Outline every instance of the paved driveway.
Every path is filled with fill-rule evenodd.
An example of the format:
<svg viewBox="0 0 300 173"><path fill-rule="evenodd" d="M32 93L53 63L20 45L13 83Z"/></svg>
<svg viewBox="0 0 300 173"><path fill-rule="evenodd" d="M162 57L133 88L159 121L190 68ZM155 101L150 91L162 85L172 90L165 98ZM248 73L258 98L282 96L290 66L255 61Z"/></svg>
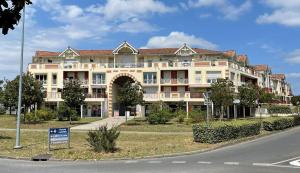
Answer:
<svg viewBox="0 0 300 173"><path fill-rule="evenodd" d="M117 126L121 125L121 124L126 122L126 119L123 117L110 117L108 118L107 118L97 121L87 124L76 126L71 128L71 130L94 130L100 127L101 126L107 125L109 129L115 126ZM133 118L131 118L131 117L127 119L129 120Z"/></svg>

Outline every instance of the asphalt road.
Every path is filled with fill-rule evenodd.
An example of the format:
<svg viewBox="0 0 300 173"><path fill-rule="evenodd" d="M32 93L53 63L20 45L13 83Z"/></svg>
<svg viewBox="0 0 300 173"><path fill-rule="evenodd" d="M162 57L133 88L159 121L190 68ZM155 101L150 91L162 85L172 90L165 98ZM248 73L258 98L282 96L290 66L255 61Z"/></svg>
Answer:
<svg viewBox="0 0 300 173"><path fill-rule="evenodd" d="M300 127L297 127L284 132L265 137L252 141L238 144L203 153L182 156L163 158L150 159L132 160L108 161L68 161L60 162L56 161L42 162L23 161L19 160L0 159L0 172L3 173L85 173L116 173L120 172L125 173L164 173L168 172L173 173L230 173L300 173L300 168L297 164L300 160ZM289 162L297 163L293 165Z"/></svg>

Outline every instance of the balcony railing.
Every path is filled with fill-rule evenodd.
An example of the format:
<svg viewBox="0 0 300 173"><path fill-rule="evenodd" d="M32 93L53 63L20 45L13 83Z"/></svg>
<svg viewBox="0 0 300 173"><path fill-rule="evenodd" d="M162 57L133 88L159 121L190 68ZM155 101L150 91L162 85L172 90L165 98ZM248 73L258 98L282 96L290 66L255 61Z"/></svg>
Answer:
<svg viewBox="0 0 300 173"><path fill-rule="evenodd" d="M161 79L161 84L188 84L189 80L188 82L188 79Z"/></svg>
<svg viewBox="0 0 300 173"><path fill-rule="evenodd" d="M85 94L86 98L107 98L107 94L105 93L94 93L90 94Z"/></svg>
<svg viewBox="0 0 300 173"><path fill-rule="evenodd" d="M161 95L162 98L183 98L181 99L186 98L190 98L190 93L188 92L162 92Z"/></svg>
<svg viewBox="0 0 300 173"><path fill-rule="evenodd" d="M144 84L157 84L157 80L155 79L144 79Z"/></svg>
<svg viewBox="0 0 300 173"><path fill-rule="evenodd" d="M77 80L79 81L81 85L88 85L89 83L89 81L87 80ZM64 82L64 84L69 82L73 80L67 79L65 79Z"/></svg>
<svg viewBox="0 0 300 173"><path fill-rule="evenodd" d="M60 99L61 97L61 93L59 92L47 92L45 96L45 98L50 99Z"/></svg>
<svg viewBox="0 0 300 173"><path fill-rule="evenodd" d="M146 99L158 99L159 97L160 96L156 93L145 93L144 95L143 93L143 98Z"/></svg>
<svg viewBox="0 0 300 173"><path fill-rule="evenodd" d="M105 84L105 80L93 80L93 84L97 85L100 84Z"/></svg>

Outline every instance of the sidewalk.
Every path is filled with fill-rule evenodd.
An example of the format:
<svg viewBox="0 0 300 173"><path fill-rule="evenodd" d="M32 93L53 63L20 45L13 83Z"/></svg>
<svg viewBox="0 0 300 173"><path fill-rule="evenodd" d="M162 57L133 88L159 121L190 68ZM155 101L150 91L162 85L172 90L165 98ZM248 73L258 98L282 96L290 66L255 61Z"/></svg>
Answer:
<svg viewBox="0 0 300 173"><path fill-rule="evenodd" d="M71 128L71 130L95 130L102 126L103 126L107 125L109 130L110 129L113 127L121 125L121 124L126 122L126 119L123 117L110 117L108 118L107 118L97 121L87 124L76 126ZM131 117L127 119L129 120L133 118Z"/></svg>

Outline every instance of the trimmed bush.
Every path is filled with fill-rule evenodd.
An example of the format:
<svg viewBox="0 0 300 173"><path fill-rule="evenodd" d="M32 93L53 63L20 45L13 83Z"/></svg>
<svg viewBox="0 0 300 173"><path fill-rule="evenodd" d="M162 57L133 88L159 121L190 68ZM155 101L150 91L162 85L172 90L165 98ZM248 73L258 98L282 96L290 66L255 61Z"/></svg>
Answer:
<svg viewBox="0 0 300 173"><path fill-rule="evenodd" d="M270 117L272 118L267 118L263 120L263 126L264 130L268 131L281 130L292 127L299 123L299 117Z"/></svg>
<svg viewBox="0 0 300 173"><path fill-rule="evenodd" d="M40 109L39 111L38 109L36 113L40 120L47 121L51 120L55 118L56 118L57 115L56 115L55 111L53 111L49 109Z"/></svg>
<svg viewBox="0 0 300 173"><path fill-rule="evenodd" d="M167 110L161 110L161 111L153 113L151 113L147 118L147 122L148 120L149 124L165 124L172 118L172 114Z"/></svg>
<svg viewBox="0 0 300 173"><path fill-rule="evenodd" d="M34 113L36 112L29 112L31 113L27 113L25 117L25 121L30 124L36 124L41 122L41 119L37 116L38 115Z"/></svg>
<svg viewBox="0 0 300 173"><path fill-rule="evenodd" d="M89 131L87 140L88 142L95 152L114 152L116 149L116 141L120 134L117 127L114 127L110 129L108 129L107 125L99 128L98 130L94 131Z"/></svg>
<svg viewBox="0 0 300 173"><path fill-rule="evenodd" d="M243 121L239 121L217 122L213 122L207 125L205 123L193 125L193 132L194 140L195 142L206 143L217 143L234 139L240 138L257 135L260 133L260 123L257 121L253 121L245 120Z"/></svg>
<svg viewBox="0 0 300 173"><path fill-rule="evenodd" d="M199 110L195 110L189 113L189 118L191 118L192 123L199 123L203 121L205 121L206 112L204 111Z"/></svg>
<svg viewBox="0 0 300 173"><path fill-rule="evenodd" d="M268 112L271 114L291 114L292 112L291 108L288 106L281 106L273 105L269 107L268 108Z"/></svg>

